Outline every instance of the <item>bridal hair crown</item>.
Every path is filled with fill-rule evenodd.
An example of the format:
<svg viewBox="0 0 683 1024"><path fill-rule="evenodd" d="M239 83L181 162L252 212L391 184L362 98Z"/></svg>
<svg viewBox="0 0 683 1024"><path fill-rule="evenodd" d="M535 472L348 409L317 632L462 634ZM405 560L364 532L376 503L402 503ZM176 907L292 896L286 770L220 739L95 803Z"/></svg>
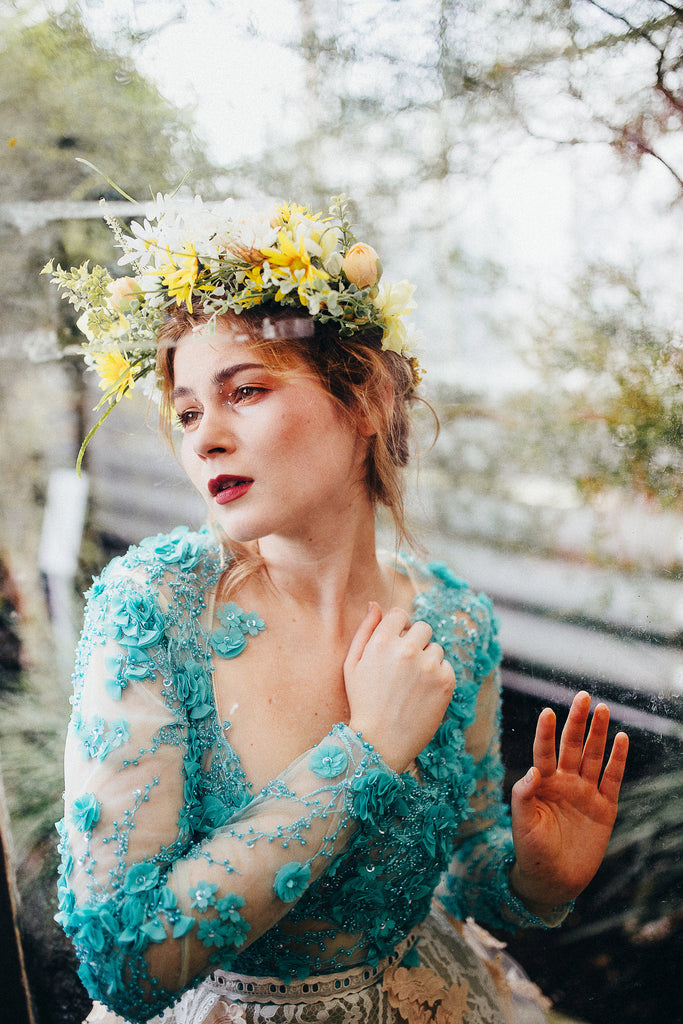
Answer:
<svg viewBox="0 0 683 1024"><path fill-rule="evenodd" d="M271 303L301 311L320 323L332 322L344 338L371 327L382 329L381 350L395 352L409 361L416 387L423 373L410 351L405 316L415 307L412 284L404 280L393 286L381 280L382 266L374 248L354 239L345 195L332 198L328 214L286 202L265 213L249 211L231 199L207 205L198 197L192 202L180 202L176 197L158 195L141 223L132 219L128 228L105 213L105 219L123 253L118 263L131 268L131 275L113 278L107 269L87 263L67 271L49 261L44 270L80 315L76 324L86 339L79 348L89 369L96 371L104 395L95 410L105 409L86 438L79 454L79 466L87 443L112 409L144 377L143 390L151 396L155 391L157 334L173 307L184 305L191 314L198 304L214 326L217 317Z"/></svg>

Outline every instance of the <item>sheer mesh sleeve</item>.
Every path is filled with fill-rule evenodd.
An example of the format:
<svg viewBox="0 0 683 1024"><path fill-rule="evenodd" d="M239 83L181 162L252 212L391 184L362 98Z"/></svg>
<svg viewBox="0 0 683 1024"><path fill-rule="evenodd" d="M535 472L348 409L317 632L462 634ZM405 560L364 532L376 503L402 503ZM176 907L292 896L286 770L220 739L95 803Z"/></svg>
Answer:
<svg viewBox="0 0 683 1024"><path fill-rule="evenodd" d="M507 879L514 860L510 815L501 790L504 772L500 756L501 702L500 670L501 650L497 634L497 623L490 600L484 594L476 594L443 563L432 563L427 567L437 585L416 597L415 613L432 624L435 640L440 643L455 672L454 694L443 723L432 741L417 760L420 771L438 787L437 799L446 799L455 813L450 846L452 858L437 892L446 908L461 920L469 916L492 926L513 929L519 926L551 927L562 921L569 907L558 908L543 919L535 916L511 890Z"/></svg>
<svg viewBox="0 0 683 1024"><path fill-rule="evenodd" d="M482 643L474 661L473 685L476 696L474 715L465 717L465 749L470 758L472 791L466 816L457 833L455 854L445 879L445 892L441 890L443 904L456 917L463 920L468 916L494 927L514 929L520 926L553 927L562 923L570 908L569 904L551 910L542 918L533 914L509 887L509 872L515 860L509 809L504 801L502 788L504 769L500 754L501 711L500 658L496 622L486 598L482 600L491 613L484 622L464 621L466 631L478 631ZM462 619L456 626L456 631L463 628Z"/></svg>
<svg viewBox="0 0 683 1024"><path fill-rule="evenodd" d="M206 751L202 738L212 709L207 668L171 629L173 604L163 600L143 575L110 573L91 593L76 666L73 711L65 754L65 816L60 826L62 859L59 920L72 940L81 961L80 974L90 994L127 1019L142 1022L165 1008L185 989L218 966L228 969L237 953L282 917L344 846L356 826L347 790L370 768L388 771L373 750L344 725L336 726L320 744L297 759L259 795L217 827L206 825L207 806L196 797Z"/></svg>

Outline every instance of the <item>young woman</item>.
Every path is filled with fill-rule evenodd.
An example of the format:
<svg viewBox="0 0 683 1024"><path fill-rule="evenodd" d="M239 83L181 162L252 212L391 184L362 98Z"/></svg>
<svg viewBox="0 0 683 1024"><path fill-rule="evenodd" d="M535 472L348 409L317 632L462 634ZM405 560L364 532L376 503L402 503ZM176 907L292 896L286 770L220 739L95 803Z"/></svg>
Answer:
<svg viewBox="0 0 683 1024"><path fill-rule="evenodd" d="M599 867L614 821L628 741L619 733L603 772L609 710L599 704L588 727L590 697L580 692L573 702L555 757L555 715L548 709L538 719L531 770L513 789L511 822L500 796L498 646L490 604L442 565L422 566L409 556L382 557L375 548L375 512L383 504L404 529L399 474L408 457L408 414L421 373L408 348L403 316L411 305L408 285L381 288L375 250L353 242L343 200L324 218L301 207L281 206L267 219L245 216L228 204L209 211L198 201L186 216L161 199L149 219L126 234L113 225L136 275L113 282L101 267L54 274L80 310L87 362L100 371L110 409L153 366L164 416L180 424L182 466L208 506L210 527L149 538L109 565L91 590L76 668L72 718L67 744L59 919L75 945L85 986L96 1001L91 1019L216 1024L222 1021L414 1021L473 1024L544 1019L530 985L487 933L467 919L499 927L556 926Z"/></svg>

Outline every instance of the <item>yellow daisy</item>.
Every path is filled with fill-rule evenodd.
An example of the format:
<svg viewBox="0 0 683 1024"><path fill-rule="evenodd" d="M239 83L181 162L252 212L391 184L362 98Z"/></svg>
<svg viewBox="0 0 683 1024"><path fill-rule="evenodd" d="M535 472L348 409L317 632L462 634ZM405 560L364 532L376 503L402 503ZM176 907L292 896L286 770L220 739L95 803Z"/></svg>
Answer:
<svg viewBox="0 0 683 1024"><path fill-rule="evenodd" d="M103 391L107 391L114 386L118 385L115 401L119 401L134 386L135 380L132 373L131 365L125 356L115 350L110 352L93 353L92 358L100 377L99 386Z"/></svg>
<svg viewBox="0 0 683 1024"><path fill-rule="evenodd" d="M298 246L283 228L278 232L278 248L265 248L261 251L268 261L271 269L271 276L275 281L290 282L296 285L302 305L307 305L308 297L305 290L305 285L313 283L316 279L328 280L329 276L324 270L314 267L311 262L311 258L306 248L306 241L303 234L299 236ZM276 302L281 301L285 293L280 288L274 297Z"/></svg>
<svg viewBox="0 0 683 1024"><path fill-rule="evenodd" d="M240 304L246 308L252 307L263 303L263 296L264 286L262 278L262 267L259 265L251 268L244 275L242 287L238 295Z"/></svg>
<svg viewBox="0 0 683 1024"><path fill-rule="evenodd" d="M170 297L175 298L178 306L184 301L189 312L193 313L192 300L192 292L196 284L199 272L199 263L197 251L190 242L182 250L173 253L167 248L165 256L166 262L159 268L162 282L166 288Z"/></svg>
<svg viewBox="0 0 683 1024"><path fill-rule="evenodd" d="M307 206L293 203L283 203L278 208L277 212L279 220L282 224L287 225L292 218L299 214L307 217L313 220L317 220L321 215L321 213L311 214Z"/></svg>

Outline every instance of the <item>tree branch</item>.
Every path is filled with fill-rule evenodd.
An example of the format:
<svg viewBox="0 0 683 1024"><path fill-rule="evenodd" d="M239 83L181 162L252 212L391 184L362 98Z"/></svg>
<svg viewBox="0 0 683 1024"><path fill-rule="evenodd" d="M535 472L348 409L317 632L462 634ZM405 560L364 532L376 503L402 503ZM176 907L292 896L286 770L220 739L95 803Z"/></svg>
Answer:
<svg viewBox="0 0 683 1024"><path fill-rule="evenodd" d="M673 177L683 192L683 179L667 161L654 149L645 140L640 134L624 126L620 131L621 138L627 143L635 147L639 155L646 155L652 157L662 165Z"/></svg>
<svg viewBox="0 0 683 1024"><path fill-rule="evenodd" d="M653 46L660 52L660 48L656 45L651 37L644 27L635 25L625 16L614 12L610 10L595 0L582 0L586 3L600 11L616 21L622 22L626 26L630 33L637 35L644 39ZM654 24L651 20L648 24Z"/></svg>

